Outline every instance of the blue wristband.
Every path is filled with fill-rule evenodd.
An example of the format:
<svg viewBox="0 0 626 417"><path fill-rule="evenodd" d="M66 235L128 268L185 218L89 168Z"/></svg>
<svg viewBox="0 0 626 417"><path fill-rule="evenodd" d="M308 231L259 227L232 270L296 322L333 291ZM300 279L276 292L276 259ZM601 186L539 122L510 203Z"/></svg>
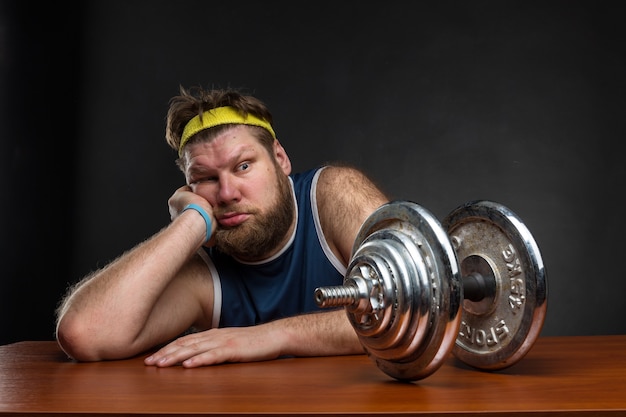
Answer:
<svg viewBox="0 0 626 417"><path fill-rule="evenodd" d="M206 238L205 243L209 241L212 233L212 223L210 218L206 211L201 207L195 204L188 204L183 210L183 212L189 209L192 209L198 212L203 218L205 222L206 226Z"/></svg>

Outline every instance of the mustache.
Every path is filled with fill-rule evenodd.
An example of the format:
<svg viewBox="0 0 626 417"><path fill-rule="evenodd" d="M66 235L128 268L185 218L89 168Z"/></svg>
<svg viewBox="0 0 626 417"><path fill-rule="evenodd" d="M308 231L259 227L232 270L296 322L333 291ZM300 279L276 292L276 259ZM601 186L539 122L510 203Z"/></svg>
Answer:
<svg viewBox="0 0 626 417"><path fill-rule="evenodd" d="M220 218L229 213L241 213L250 214L254 215L259 213L259 209L241 204L230 204L228 205L222 205L218 206L213 209L213 213L216 218Z"/></svg>

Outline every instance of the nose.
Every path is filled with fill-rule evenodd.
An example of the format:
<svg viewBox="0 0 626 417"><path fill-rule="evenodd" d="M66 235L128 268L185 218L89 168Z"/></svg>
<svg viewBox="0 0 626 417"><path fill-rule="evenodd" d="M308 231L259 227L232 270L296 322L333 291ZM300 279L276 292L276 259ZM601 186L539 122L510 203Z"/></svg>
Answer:
<svg viewBox="0 0 626 417"><path fill-rule="evenodd" d="M226 176L220 178L219 182L218 199L219 204L229 204L234 202L238 202L241 198L241 196L238 185L236 179Z"/></svg>

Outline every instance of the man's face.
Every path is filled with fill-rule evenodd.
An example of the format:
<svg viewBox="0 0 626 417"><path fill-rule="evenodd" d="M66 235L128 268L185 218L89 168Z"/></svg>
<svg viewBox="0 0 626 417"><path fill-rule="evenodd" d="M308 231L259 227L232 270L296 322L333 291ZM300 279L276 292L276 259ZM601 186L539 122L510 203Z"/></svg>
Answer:
<svg viewBox="0 0 626 417"><path fill-rule="evenodd" d="M222 251L245 260L260 260L273 254L286 242L292 229L294 216L294 207L290 184L287 176L290 171L290 165L284 149L276 142L274 154L270 156L267 151L251 133L246 126L236 126L223 132L211 141L189 144L185 150L187 157L186 174L187 182L195 193L205 198L212 205L214 213L219 225L214 234L216 245Z"/></svg>

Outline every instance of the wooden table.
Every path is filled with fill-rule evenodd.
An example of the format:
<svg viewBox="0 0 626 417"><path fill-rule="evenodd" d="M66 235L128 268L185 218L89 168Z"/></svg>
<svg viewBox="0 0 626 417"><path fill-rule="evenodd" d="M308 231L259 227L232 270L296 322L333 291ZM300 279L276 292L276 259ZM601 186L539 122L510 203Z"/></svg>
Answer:
<svg viewBox="0 0 626 417"><path fill-rule="evenodd" d="M213 414L236 416L253 414L348 415L421 415L457 416L487 413L490 417L508 415L626 415L626 335L609 336L540 338L524 359L506 370L490 373L470 369L451 356L437 372L422 380L410 383L396 381L379 370L365 355L315 358L291 358L257 363L231 364L191 369L179 367L159 368L143 366L142 357L119 361L88 363L76 363L67 359L54 342L29 341L0 346L0 414L44 414L107 415L120 414L151 415L174 414L178 415Z"/></svg>

